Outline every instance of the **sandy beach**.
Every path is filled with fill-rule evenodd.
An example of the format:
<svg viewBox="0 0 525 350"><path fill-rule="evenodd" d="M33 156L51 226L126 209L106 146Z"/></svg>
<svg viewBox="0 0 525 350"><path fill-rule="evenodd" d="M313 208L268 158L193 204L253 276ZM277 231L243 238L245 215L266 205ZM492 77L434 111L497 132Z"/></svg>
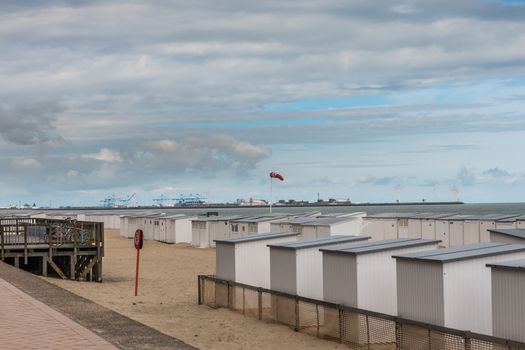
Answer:
<svg viewBox="0 0 525 350"><path fill-rule="evenodd" d="M141 263L139 296L134 298L135 251L131 240L119 236L118 230L107 230L105 238L106 251L104 261L104 283L79 282L54 278L45 278L50 282L79 295L192 345L204 349L338 349L347 348L339 344L296 332L283 325L265 323L224 309L213 309L206 306L197 304L197 274L214 274L215 266L215 249L195 249L186 245L170 245L152 241L145 241L144 248L141 252Z"/></svg>

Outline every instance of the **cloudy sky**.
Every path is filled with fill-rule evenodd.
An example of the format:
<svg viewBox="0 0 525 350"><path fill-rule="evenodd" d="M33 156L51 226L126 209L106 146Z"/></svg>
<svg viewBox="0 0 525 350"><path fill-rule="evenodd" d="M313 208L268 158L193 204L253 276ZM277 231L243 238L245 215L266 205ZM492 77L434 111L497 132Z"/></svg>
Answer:
<svg viewBox="0 0 525 350"><path fill-rule="evenodd" d="M525 190L525 165L521 159L525 144L525 1L463 0L385 1L381 0L225 1L205 0L91 1L5 0L0 3L0 205L22 202L59 205L93 205L108 195L124 196L136 192L138 201L146 205L161 194L172 196L199 192L214 201L269 197L268 171L281 171L286 182L274 185L275 197L316 200L318 191L322 197L348 198L357 202L454 200L453 187L458 189L460 199L469 202L495 202L522 201Z"/></svg>

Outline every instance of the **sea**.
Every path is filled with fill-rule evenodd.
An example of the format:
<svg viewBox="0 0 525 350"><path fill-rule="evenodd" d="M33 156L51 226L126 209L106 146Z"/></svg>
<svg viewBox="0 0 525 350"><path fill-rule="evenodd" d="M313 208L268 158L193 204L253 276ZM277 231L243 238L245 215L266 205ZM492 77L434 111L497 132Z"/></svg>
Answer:
<svg viewBox="0 0 525 350"><path fill-rule="evenodd" d="M272 213L302 213L315 211L319 211L323 213L337 213L366 212L368 215L382 213L443 213L475 215L492 214L508 214L525 215L525 203L476 203L454 204L432 204L429 203L422 205L413 204L409 205L398 204L386 205L376 205L326 206L290 207L273 206ZM150 210L156 212L163 212L169 214L183 213L190 214L204 214L211 212L221 215L256 215L269 213L269 207L246 207L224 208L174 208L164 207Z"/></svg>

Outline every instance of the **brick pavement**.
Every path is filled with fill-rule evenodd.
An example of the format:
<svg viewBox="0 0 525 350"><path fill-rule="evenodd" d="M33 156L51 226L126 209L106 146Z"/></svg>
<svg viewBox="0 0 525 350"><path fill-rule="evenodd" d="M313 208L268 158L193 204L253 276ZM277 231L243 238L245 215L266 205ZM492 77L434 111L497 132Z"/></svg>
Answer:
<svg viewBox="0 0 525 350"><path fill-rule="evenodd" d="M83 349L87 350L94 349L106 350L118 349L97 335L56 311L26 294L9 283L0 278L0 348L5 350L16 349Z"/></svg>

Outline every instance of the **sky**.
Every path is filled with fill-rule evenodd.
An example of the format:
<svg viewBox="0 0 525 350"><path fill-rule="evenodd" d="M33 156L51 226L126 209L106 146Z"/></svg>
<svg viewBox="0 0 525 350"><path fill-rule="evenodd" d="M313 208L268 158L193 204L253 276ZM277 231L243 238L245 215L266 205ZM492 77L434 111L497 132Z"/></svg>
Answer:
<svg viewBox="0 0 525 350"><path fill-rule="evenodd" d="M286 181L273 184L273 199L349 198L352 202L433 201L498 202L522 202L525 191L525 163L520 160L525 144L525 1L470 0L374 1L364 0L242 1L238 0L58 1L25 1L3 0L0 7L0 206L16 203L47 205L96 205L110 194L122 198L136 192L133 202L152 204L152 199L199 193L214 202L248 198L270 198L269 171L282 173Z"/></svg>

